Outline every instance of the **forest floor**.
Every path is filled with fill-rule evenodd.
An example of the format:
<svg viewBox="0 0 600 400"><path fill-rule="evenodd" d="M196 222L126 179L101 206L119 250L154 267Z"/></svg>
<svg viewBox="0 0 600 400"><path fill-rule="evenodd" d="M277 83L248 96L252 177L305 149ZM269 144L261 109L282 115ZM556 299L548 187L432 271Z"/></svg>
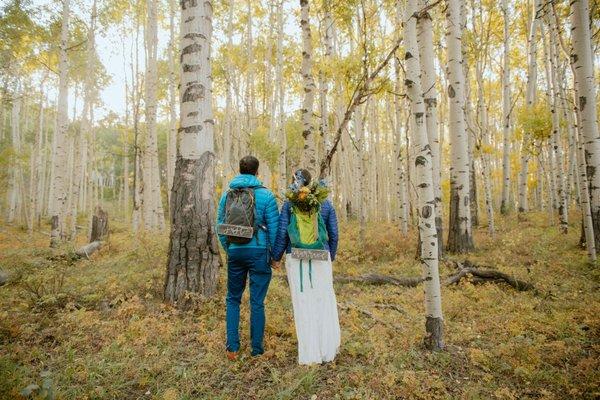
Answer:
<svg viewBox="0 0 600 400"><path fill-rule="evenodd" d="M466 260L492 267L535 285L536 291L519 291L498 282L478 285L463 281L459 285L443 288L446 351L433 353L424 350L423 286L412 288L335 283L342 330L342 349L335 362L320 366L298 366L291 303L285 280L274 277L267 299L266 354L256 359L248 356L248 302L242 307L242 357L236 362L228 362L224 355L225 269L221 271L220 290L214 298L199 302L195 310L181 312L162 304L161 296L167 244L167 235L131 235L123 224L113 223L110 244L89 260L72 261L65 249L49 250L48 237L0 226L0 269L9 272L9 282L0 288L0 399L18 399L23 389L32 384L51 388L59 399L584 399L600 397L600 269L586 263L586 253L577 246L580 231L575 224L566 237L549 225L546 213L519 218L515 215L499 220L495 239L488 236L485 228L478 228L475 235L477 251L467 256L451 256L450 260ZM419 276L420 268L415 259L415 233L404 239L393 225L373 224L368 230L368 241L362 247L356 240L357 226L350 224L343 226L341 247L334 268L336 274L351 275L378 273L399 276ZM441 265L442 278L456 272L451 262Z"/></svg>

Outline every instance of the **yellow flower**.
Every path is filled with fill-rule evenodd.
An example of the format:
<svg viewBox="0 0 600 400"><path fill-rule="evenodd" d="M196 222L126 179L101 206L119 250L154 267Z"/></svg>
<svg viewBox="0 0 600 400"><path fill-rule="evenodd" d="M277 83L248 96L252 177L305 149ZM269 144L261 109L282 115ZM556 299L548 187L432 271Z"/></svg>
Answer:
<svg viewBox="0 0 600 400"><path fill-rule="evenodd" d="M305 186L301 188L300 191L302 193L308 194L310 191L310 189L306 186Z"/></svg>

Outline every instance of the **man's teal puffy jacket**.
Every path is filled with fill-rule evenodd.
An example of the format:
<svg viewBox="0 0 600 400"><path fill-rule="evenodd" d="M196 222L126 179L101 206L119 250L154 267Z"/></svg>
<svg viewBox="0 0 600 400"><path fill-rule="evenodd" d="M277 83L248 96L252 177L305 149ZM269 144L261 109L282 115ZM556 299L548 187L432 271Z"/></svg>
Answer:
<svg viewBox="0 0 600 400"><path fill-rule="evenodd" d="M227 250L240 247L249 248L266 248L270 250L274 247L277 233L279 218L279 213L276 199L271 191L263 187L261 183L256 176L247 174L242 174L233 178L228 187L232 189L245 188L255 188L255 225L259 227L252 240L246 244L227 243L227 238L223 235L219 235L219 239L224 249ZM224 191L219 203L217 219L217 224L223 223L225 218L225 208L227 191Z"/></svg>

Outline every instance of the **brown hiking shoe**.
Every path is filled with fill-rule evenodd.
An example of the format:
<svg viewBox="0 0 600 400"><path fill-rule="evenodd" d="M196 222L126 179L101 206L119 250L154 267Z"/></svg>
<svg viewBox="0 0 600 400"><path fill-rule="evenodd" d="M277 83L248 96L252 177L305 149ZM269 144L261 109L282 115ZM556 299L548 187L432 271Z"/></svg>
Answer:
<svg viewBox="0 0 600 400"><path fill-rule="evenodd" d="M229 361L236 361L238 356L237 352L226 351L226 355Z"/></svg>

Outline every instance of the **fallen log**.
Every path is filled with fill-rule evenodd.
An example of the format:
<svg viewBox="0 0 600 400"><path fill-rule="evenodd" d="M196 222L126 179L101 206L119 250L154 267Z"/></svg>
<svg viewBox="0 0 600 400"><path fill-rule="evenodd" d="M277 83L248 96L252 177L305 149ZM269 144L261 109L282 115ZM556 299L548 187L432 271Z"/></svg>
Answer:
<svg viewBox="0 0 600 400"><path fill-rule="evenodd" d="M533 290L534 286L530 283L514 278L509 275L495 270L474 268L475 267L468 267L462 269L456 274L447 278L445 282L446 285L458 284L462 278L471 275L474 279L474 283L499 282L503 282L509 285L519 291L524 291Z"/></svg>
<svg viewBox="0 0 600 400"><path fill-rule="evenodd" d="M528 282L522 281L507 274L490 268L481 268L468 261L463 262L465 263L453 262L458 270L456 274L451 275L444 279L444 285L447 286L458 284L464 277L471 277L471 282L475 284L480 284L490 282L496 283L501 282L505 283L519 291L535 290L534 285ZM334 276L334 282L343 283L359 283L375 285L382 285L387 284L404 287L415 287L424 281L421 277L396 277L388 275L370 274L356 276Z"/></svg>
<svg viewBox="0 0 600 400"><path fill-rule="evenodd" d="M353 276L334 276L334 282L344 283L348 283L352 282L379 285L388 284L405 287L416 287L424 280L420 277L395 277L386 275L372 274L365 274L367 275Z"/></svg>
<svg viewBox="0 0 600 400"><path fill-rule="evenodd" d="M404 329L400 326L391 322L386 321L376 316L369 311L357 306L354 303L348 302L344 303L340 303L339 308L346 311L353 310L357 311L362 314L372 319L376 322L380 323L396 331L400 331Z"/></svg>
<svg viewBox="0 0 600 400"><path fill-rule="evenodd" d="M95 241L90 243L89 243L81 247L77 250L75 252L76 255L81 258L89 258L91 254L98 250L102 247L104 242L102 241Z"/></svg>

